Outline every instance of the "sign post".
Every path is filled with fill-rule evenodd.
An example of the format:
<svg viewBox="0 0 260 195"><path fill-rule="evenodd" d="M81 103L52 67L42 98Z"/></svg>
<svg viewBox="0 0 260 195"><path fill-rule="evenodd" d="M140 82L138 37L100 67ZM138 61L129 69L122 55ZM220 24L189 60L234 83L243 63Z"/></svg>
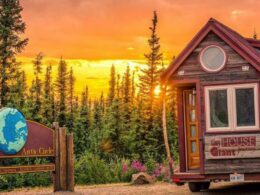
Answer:
<svg viewBox="0 0 260 195"><path fill-rule="evenodd" d="M33 121L25 120L22 115L18 110L11 108L4 108L0 110L0 159L32 157L54 157L54 163L44 164L27 165L9 166L0 166L0 174L30 173L37 172L52 172L54 177L54 191L74 191L74 162L73 139L73 134L66 135L66 128L60 128L58 123L54 123L54 129L49 128L39 123Z"/></svg>

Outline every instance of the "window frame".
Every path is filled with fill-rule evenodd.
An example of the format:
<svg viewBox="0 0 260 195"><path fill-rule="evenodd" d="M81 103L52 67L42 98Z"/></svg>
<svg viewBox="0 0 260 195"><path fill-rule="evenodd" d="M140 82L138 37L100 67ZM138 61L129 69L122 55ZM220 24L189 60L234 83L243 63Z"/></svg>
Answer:
<svg viewBox="0 0 260 195"><path fill-rule="evenodd" d="M199 54L199 62L203 70L209 73L216 73L222 70L225 66L227 62L227 54L225 50L220 46L216 44L211 44L207 46L202 49ZM203 56L207 49L211 48L214 47L220 49L221 53L222 51L224 55L224 60L221 66L218 68L214 70L209 68L204 64L203 60Z"/></svg>
<svg viewBox="0 0 260 195"><path fill-rule="evenodd" d="M259 104L258 83L248 83L246 84L222 85L210 86L206 86L204 87L205 95L205 111L206 132L212 132L239 131L259 130ZM253 88L254 92L254 99L255 121L255 125L253 126L237 126L237 118L236 97L236 89L246 89L248 88ZM228 123L228 127L211 127L210 114L210 102L209 91L211 91L212 90L227 90L227 97Z"/></svg>

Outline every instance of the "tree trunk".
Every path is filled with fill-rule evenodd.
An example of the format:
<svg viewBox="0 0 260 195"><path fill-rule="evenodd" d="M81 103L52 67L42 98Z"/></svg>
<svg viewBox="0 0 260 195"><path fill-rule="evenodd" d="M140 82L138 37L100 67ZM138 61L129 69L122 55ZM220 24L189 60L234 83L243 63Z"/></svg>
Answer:
<svg viewBox="0 0 260 195"><path fill-rule="evenodd" d="M163 133L164 137L164 143L166 151L168 163L169 163L170 174L171 176L172 177L174 173L173 168L173 160L171 155L169 143L168 136L167 126L166 111L166 92L167 86L165 86L167 85L163 86L162 91L163 104L162 115Z"/></svg>

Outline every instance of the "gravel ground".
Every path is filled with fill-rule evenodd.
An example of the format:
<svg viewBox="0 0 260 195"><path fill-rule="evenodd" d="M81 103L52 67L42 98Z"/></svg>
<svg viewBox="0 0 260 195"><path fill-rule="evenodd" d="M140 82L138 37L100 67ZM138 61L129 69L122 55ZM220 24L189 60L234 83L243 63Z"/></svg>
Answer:
<svg viewBox="0 0 260 195"><path fill-rule="evenodd" d="M101 185L81 186L77 186L74 193L64 192L52 193L52 187L46 188L30 188L18 189L11 192L4 192L0 194L13 195L53 195L51 194L60 195L79 195L83 194L90 195L171 195L169 194L184 195L191 194L188 189L188 185L181 186L177 186L173 184L163 183L155 183L157 184L149 185L135 186L128 184L115 184ZM245 183L241 184L227 183L213 183L211 186L209 191L205 192L195 193L196 194L200 194L204 195L211 194L209 195L222 194L226 194L230 195L235 194L237 195L242 194L260 194L260 183Z"/></svg>

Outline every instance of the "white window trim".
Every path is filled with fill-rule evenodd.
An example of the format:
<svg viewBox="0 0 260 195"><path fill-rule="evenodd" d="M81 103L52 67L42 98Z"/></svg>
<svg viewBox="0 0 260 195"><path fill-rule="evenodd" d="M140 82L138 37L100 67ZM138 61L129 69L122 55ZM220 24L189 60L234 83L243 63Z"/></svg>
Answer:
<svg viewBox="0 0 260 195"><path fill-rule="evenodd" d="M207 86L204 88L205 94L205 102L206 122L206 131L208 132L217 131L221 132L228 131L237 131L242 130L240 131L255 130L259 130L259 101L258 88L258 84L256 83L251 83L247 84L241 84L227 85ZM237 119L235 91L236 89L240 89L243 88L253 88L254 90L254 95L255 115L255 126L237 126ZM211 127L210 122L210 116L209 91L212 90L227 90L227 97L228 117L228 127Z"/></svg>
<svg viewBox="0 0 260 195"><path fill-rule="evenodd" d="M234 129L237 130L255 130L259 129L259 104L258 99L259 101L258 92L258 86L255 82L254 84L250 84L236 85L233 87L233 93L232 93L234 101ZM242 89L245 88L253 88L254 92L254 97L255 115L255 126L237 126L237 118L236 101L236 97L235 90L238 89Z"/></svg>
<svg viewBox="0 0 260 195"><path fill-rule="evenodd" d="M227 59L227 55L223 48L217 45L213 45L215 44L207 46L204 48L203 48L199 56L200 63L203 69L207 71L208 72L209 72L213 73L218 72L224 68L226 64ZM223 63L216 69L211 69L206 66L203 61L203 56L207 49L211 48L215 48L213 47L217 48L223 53L224 57Z"/></svg>

